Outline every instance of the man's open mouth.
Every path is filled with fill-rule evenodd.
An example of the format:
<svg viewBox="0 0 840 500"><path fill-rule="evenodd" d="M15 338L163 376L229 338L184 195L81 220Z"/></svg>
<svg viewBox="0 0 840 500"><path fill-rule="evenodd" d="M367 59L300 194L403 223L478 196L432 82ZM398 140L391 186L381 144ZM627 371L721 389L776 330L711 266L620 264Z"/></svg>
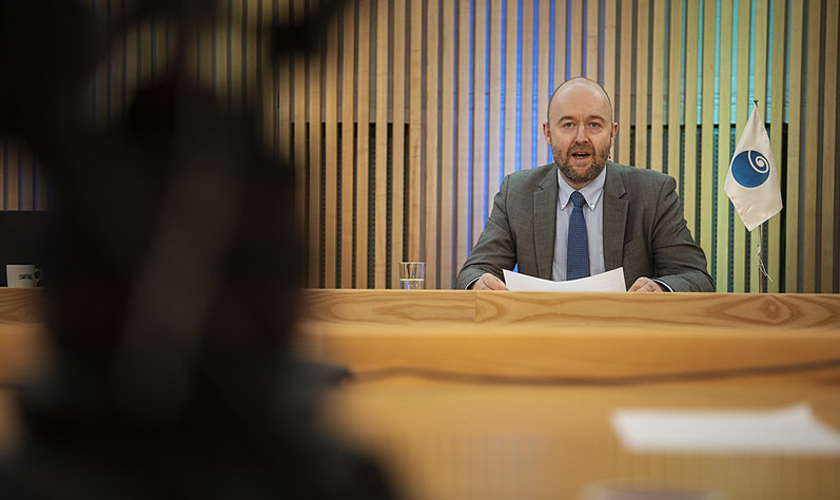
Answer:
<svg viewBox="0 0 840 500"><path fill-rule="evenodd" d="M572 157L580 159L584 159L589 157L591 154L587 152L575 152L577 153L572 153Z"/></svg>

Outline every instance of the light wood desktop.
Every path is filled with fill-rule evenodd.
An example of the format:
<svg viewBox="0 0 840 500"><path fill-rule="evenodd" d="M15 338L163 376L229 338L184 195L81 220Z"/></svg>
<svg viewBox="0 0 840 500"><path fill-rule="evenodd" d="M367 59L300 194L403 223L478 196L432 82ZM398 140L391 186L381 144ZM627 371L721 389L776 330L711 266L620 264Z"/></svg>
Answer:
<svg viewBox="0 0 840 500"><path fill-rule="evenodd" d="M840 457L763 455L633 454L623 449L608 423L615 408L770 409L806 401L820 420L840 430L840 295L678 294L570 294L511 292L360 290L306 290L295 350L303 359L346 366L354 377L329 390L322 404L323 427L335 437L376 456L405 500L487 499L577 499L584 485L614 477L705 486L727 492L729 499L840 499ZM0 380L8 385L33 380L44 369L49 353L42 313L42 290L0 289ZM0 391L0 452L11 449L21 430L10 391Z"/></svg>
<svg viewBox="0 0 840 500"><path fill-rule="evenodd" d="M759 455L631 454L623 450L608 421L615 408L734 409L774 409L806 400L820 419L840 430L840 296L808 295L680 294L571 294L465 291L309 290L301 349L310 359L347 366L356 377L334 391L326 407L326 428L379 457L392 473L405 499L577 499L586 484L616 478L706 486L726 493L730 499L840 499L840 457Z"/></svg>

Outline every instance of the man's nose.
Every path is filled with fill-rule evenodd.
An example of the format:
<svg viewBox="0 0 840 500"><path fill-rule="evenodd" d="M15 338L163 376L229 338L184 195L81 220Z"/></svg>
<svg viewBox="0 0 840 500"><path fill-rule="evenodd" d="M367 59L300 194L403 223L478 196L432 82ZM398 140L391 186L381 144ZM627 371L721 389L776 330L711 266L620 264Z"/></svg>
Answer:
<svg viewBox="0 0 840 500"><path fill-rule="evenodd" d="M575 136L575 142L585 142L587 139L585 127L584 125L581 125L577 127L577 128Z"/></svg>

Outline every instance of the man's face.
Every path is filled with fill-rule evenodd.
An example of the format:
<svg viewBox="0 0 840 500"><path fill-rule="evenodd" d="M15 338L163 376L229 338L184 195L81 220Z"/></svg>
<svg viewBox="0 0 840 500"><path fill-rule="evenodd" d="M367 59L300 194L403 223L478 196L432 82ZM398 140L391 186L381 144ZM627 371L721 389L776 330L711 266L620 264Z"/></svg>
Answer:
<svg viewBox="0 0 840 500"><path fill-rule="evenodd" d="M618 125L611 121L612 116L608 99L601 89L594 84L578 83L570 83L558 90L550 104L547 123L542 126L548 144L552 149L554 159L567 183L575 189L580 189L596 178L605 168Z"/></svg>

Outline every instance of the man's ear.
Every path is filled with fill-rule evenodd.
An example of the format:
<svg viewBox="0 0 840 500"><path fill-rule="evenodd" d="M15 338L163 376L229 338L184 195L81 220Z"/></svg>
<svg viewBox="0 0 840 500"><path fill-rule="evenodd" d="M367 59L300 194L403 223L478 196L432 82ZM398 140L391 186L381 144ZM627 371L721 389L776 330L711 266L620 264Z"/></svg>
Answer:
<svg viewBox="0 0 840 500"><path fill-rule="evenodd" d="M549 130L549 126L547 122L544 122L542 125L543 132L546 142L550 147L551 145L551 140Z"/></svg>

